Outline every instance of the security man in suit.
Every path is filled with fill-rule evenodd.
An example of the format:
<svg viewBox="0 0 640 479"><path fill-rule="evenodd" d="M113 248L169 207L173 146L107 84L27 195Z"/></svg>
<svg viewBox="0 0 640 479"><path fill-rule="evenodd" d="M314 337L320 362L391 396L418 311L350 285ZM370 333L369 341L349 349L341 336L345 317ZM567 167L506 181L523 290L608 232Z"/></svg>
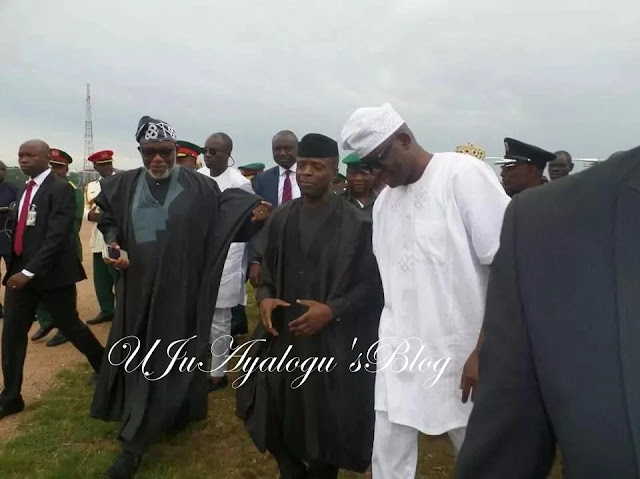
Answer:
<svg viewBox="0 0 640 479"><path fill-rule="evenodd" d="M24 407L21 391L28 336L37 308L41 304L51 314L52 322L78 350L85 355L96 373L100 368L104 352L104 348L84 323L79 318L76 306L76 282L87 279L78 255L76 240L73 232L76 206L74 189L68 182L52 173L49 167L49 146L41 140L31 140L20 145L18 153L20 169L30 178L18 204L16 225L12 237L12 253L3 283L5 287L5 317L2 335L2 368L4 388L0 394L0 419L21 412Z"/></svg>
<svg viewBox="0 0 640 479"><path fill-rule="evenodd" d="M87 221L93 223L90 244L93 260L93 274L94 286L100 309L99 314L86 322L90 325L113 321L115 302L114 289L116 274L114 268L103 261L102 254L105 245L102 233L98 229L97 224L100 217L100 209L93 203L101 191L100 178L87 184L85 191L85 207L84 214ZM92 162L95 170L99 173L100 177L104 178L112 176L115 172L113 165L113 151L109 150L97 151L88 157L88 161Z"/></svg>
<svg viewBox="0 0 640 479"><path fill-rule="evenodd" d="M68 181L73 188L75 193L76 205L74 227L74 235L76 242L76 247L80 261L82 261L82 246L79 234L82 223L84 200L82 192L75 184L67 179L69 168L69 164L73 161L71 156L65 151L58 149L51 149L49 162L52 172L58 176ZM37 311L37 319L40 325L40 329L30 338L34 341L37 341L45 336L53 329L53 325L50 314L42 307ZM46 344L47 347L53 347L58 346L67 342L67 340L59 330Z"/></svg>
<svg viewBox="0 0 640 479"><path fill-rule="evenodd" d="M484 338L479 351L479 385L464 444L458 458L456 479L545 478L549 474L557 447L564 458L566 479L640 478L640 287L640 221L640 148L635 148L600 163L584 172L516 195L506 210L499 250L494 259L489 280L484 323Z"/></svg>
<svg viewBox="0 0 640 479"><path fill-rule="evenodd" d="M277 165L256 176L253 181L254 192L268 202L275 208L286 202L300 197L300 190L297 184L296 175L296 167L298 147L298 139L293 132L285 130L277 133L272 140L272 150L273 158ZM260 268L261 256L260 252L256 251L254 242L252 240L252 256L249 275L250 283L254 288L258 286L260 278Z"/></svg>

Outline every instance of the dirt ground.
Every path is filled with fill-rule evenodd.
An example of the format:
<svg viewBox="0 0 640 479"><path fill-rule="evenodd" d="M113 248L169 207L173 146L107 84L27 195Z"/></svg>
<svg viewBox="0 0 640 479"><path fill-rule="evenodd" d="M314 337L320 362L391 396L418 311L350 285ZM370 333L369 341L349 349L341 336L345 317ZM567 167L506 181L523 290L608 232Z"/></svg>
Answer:
<svg viewBox="0 0 640 479"><path fill-rule="evenodd" d="M6 418L0 422L0 440L5 440L11 438L19 421L29 414L30 405L40 397L42 393L54 384L57 371L70 365L84 361L84 357L69 343L51 348L45 346L46 341L55 335L55 329L45 338L37 342L29 341L24 369L24 376L22 394L26 404L25 413ZM80 317L84 322L98 315L99 309L93 286L92 255L89 247L92 224L84 222L81 231L81 238L83 246L83 264L88 279L77 284L78 290L78 308ZM105 344L110 326L110 322L90 327L101 343ZM37 331L40 326L35 321L30 332L30 336ZM4 299L4 286L0 296ZM0 331L4 321L0 320Z"/></svg>

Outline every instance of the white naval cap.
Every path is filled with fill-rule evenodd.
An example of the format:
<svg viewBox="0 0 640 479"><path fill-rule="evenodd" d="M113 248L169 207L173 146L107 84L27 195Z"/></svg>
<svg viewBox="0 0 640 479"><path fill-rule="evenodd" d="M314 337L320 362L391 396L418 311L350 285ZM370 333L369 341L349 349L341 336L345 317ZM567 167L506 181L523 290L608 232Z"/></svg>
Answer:
<svg viewBox="0 0 640 479"><path fill-rule="evenodd" d="M344 150L348 150L355 151L362 158L368 155L401 127L405 122L392 106L391 104L387 103L379 107L367 107L356 110L347 121L342 130L342 146Z"/></svg>

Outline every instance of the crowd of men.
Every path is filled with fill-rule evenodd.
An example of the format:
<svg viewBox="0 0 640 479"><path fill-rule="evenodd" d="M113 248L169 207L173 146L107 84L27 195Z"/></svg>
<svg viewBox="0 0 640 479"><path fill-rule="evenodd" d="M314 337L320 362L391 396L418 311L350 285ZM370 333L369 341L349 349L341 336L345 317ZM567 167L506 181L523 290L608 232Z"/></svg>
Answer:
<svg viewBox="0 0 640 479"><path fill-rule="evenodd" d="M0 396L0 419L24 410L21 388L28 332L35 317L40 323L34 342L58 328L52 346L68 341L86 356L95 372L91 417L120 423L120 451L104 477L133 478L148 446L162 434L206 418L208 394L229 386L230 353L255 368L236 380L237 413L258 449L275 457L282 479L337 478L339 470L371 471L375 479L415 478L419 434L448 435L457 458L456 478L547 477L559 445L567 477L640 477L640 406L638 301L640 225L634 221L640 196L640 156L634 149L569 179L573 161L566 151L553 152L507 137L499 182L480 148L468 143L449 153L431 153L422 146L407 123L390 104L355 110L340 134L347 176L339 177L339 142L322 134L280 131L272 138L273 169L258 162L234 168L232 138L221 131L210 135L203 146L180 140L169 122L144 116L135 131L143 166L115 173L113 151L100 151L89 157L101 177L81 190L66 180L71 156L37 139L19 145L19 166L30 178L24 190L5 183L0 163L0 214L5 226L0 246L7 266L2 345L3 390ZM93 280L100 313L85 324L78 318L76 284L85 278L78 232L83 219L92 223ZM246 350L232 343L233 336L247 333L246 282L254 286L261 319ZM87 326L111 321L110 336L104 348ZM131 371L125 366L132 353L146 358L142 367ZM176 358L192 359L198 367L178 368ZM598 381L598 392L587 394L589 376ZM178 341L181 347L173 356L166 348Z"/></svg>

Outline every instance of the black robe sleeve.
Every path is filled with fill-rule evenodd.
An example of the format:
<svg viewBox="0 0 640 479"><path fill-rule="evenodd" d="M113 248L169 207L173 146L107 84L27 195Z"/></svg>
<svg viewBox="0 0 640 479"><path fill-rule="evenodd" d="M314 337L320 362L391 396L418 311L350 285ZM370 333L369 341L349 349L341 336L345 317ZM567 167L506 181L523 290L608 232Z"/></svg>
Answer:
<svg viewBox="0 0 640 479"><path fill-rule="evenodd" d="M261 200L258 196L238 188L230 188L221 193L220 199L220 208L224 210L227 205L232 203L236 203L239 201L249 201L252 197L255 204L254 208L259 204ZM233 242L241 242L239 243L249 242L259 231L260 225L252 222L251 221L251 215L242 223L242 224L234 237Z"/></svg>
<svg viewBox="0 0 640 479"><path fill-rule="evenodd" d="M354 269L351 271L352 279L349 283L351 287L338 297L328 301L328 305L332 310L334 318L339 318L353 314L367 305L371 305L372 302L382 302L382 285L375 257L372 250L371 236L372 230L371 223L366 221L361 229L359 237L358 244L363 245Z"/></svg>
<svg viewBox="0 0 640 479"><path fill-rule="evenodd" d="M267 260L261 262L261 266L260 283L256 291L256 300L258 304L264 299L268 298L272 298L276 296L275 277L275 273ZM261 260L271 231L274 229L274 222L277 221L278 213L273 213L264 226L258 235L254 240L254 249L259 244ZM274 254L278 249L274 248Z"/></svg>
<svg viewBox="0 0 640 479"><path fill-rule="evenodd" d="M120 229L114 217L111 212L110 204L105 195L101 192L95 199L95 203L100 209L99 220L97 226L104 237L105 244L109 245L115 242L121 246L122 236Z"/></svg>

